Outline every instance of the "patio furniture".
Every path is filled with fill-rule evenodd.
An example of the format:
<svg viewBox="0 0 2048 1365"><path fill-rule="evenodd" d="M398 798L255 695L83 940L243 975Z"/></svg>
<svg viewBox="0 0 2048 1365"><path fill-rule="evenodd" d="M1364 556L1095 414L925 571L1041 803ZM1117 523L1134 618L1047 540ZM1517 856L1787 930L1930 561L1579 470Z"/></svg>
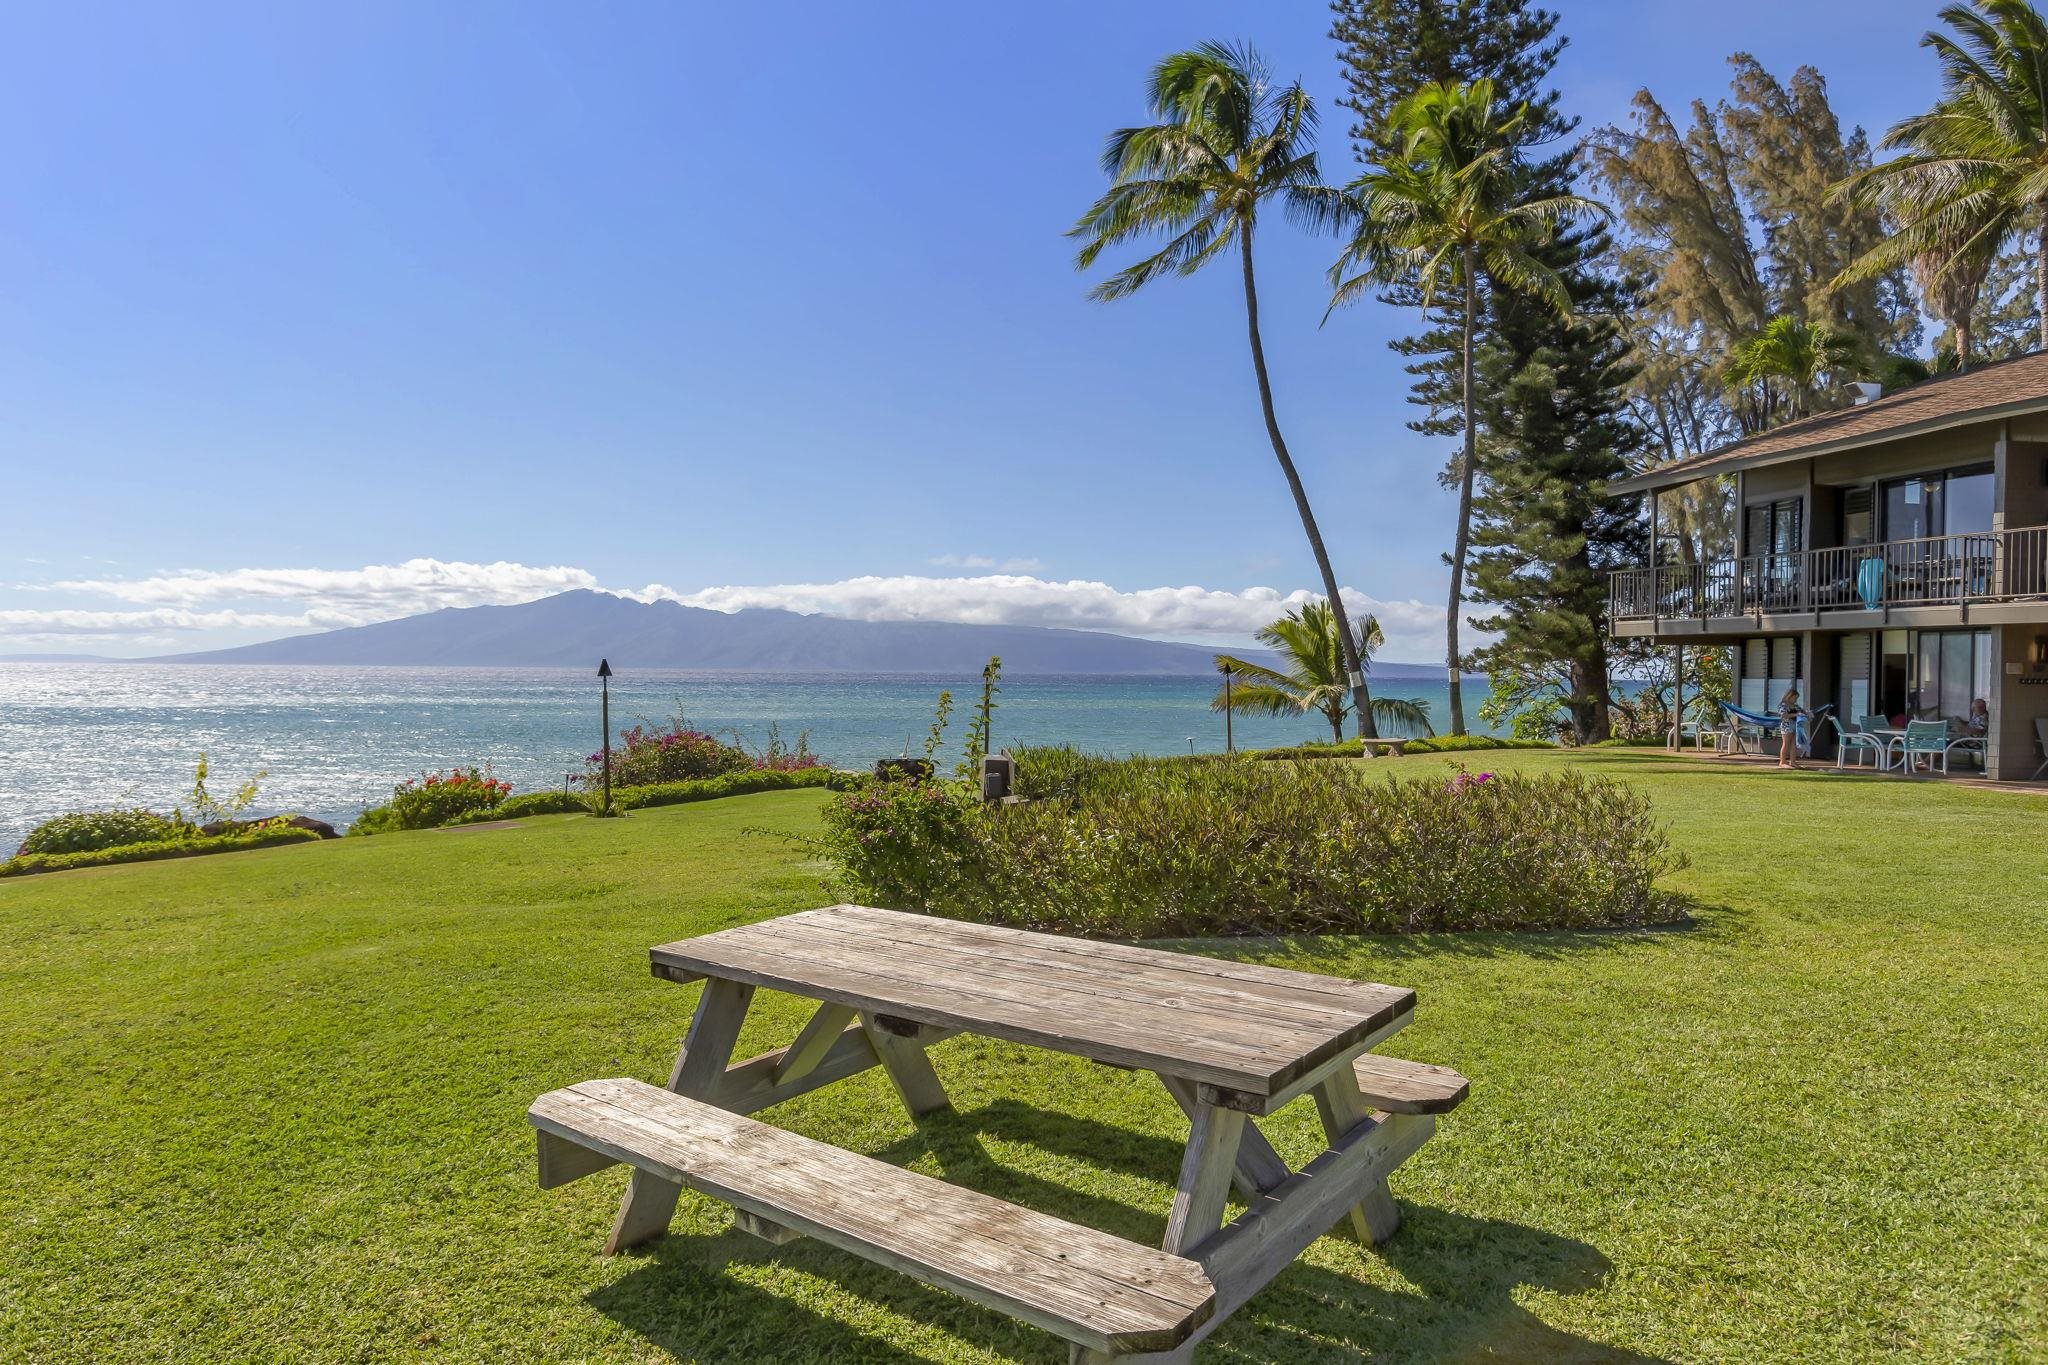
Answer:
<svg viewBox="0 0 2048 1365"><path fill-rule="evenodd" d="M2037 749L2041 754L2044 760L2029 780L2038 780L2048 769L2048 717L2037 717L2034 722Z"/></svg>
<svg viewBox="0 0 2048 1365"><path fill-rule="evenodd" d="M1841 729L1838 745L1837 769L1846 768L1850 753L1870 754L1875 768L1881 772L1888 767L1889 751L1891 743L1887 718L1882 716L1867 715L1855 718L1854 729Z"/></svg>
<svg viewBox="0 0 2048 1365"><path fill-rule="evenodd" d="M684 1185L733 1206L738 1228L776 1244L806 1235L1044 1328L1070 1342L1076 1363L1131 1355L1176 1362L1327 1230L1344 1223L1364 1242L1384 1242L1401 1221L1386 1180L1467 1094L1463 1076L1369 1051L1413 1019L1413 991L1251 964L990 927L855 906L831 906L651 949L656 977L706 983L666 1091L634 1080L590 1081L540 1096L528 1114L538 1133L541 1185L551 1187L621 1162L634 1168L607 1252L663 1234ZM1158 1251L756 1122L745 1115L880 1065L914 1118L949 1104L925 1050L960 1031L1020 1042L1155 1074L1190 1119L1190 1137ZM764 987L820 1001L791 1046L733 1065L728 1058L754 990ZM1292 1172L1253 1122L1305 1094L1314 1096L1329 1147ZM1234 1184L1249 1207L1225 1227L1226 1198Z"/></svg>
<svg viewBox="0 0 2048 1365"><path fill-rule="evenodd" d="M1904 771L1910 773L1916 770L1915 759L1925 759L1928 771L1932 771L1934 760L1939 757L1942 774L1947 775L1948 754L1951 744L1947 722L1940 720L1909 720L1905 729L1896 742L1900 749L1899 764Z"/></svg>

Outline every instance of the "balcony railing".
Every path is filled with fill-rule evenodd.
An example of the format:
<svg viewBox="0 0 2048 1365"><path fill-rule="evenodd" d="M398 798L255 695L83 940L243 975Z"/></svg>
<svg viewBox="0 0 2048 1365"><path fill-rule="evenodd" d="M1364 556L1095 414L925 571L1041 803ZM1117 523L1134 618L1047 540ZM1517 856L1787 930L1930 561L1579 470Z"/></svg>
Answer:
<svg viewBox="0 0 2048 1365"><path fill-rule="evenodd" d="M1888 542L1617 571L1611 575L1610 613L1615 620L1731 618L1784 612L1875 611L1892 607L1946 605L2048 597L2048 525L2016 529Z"/></svg>

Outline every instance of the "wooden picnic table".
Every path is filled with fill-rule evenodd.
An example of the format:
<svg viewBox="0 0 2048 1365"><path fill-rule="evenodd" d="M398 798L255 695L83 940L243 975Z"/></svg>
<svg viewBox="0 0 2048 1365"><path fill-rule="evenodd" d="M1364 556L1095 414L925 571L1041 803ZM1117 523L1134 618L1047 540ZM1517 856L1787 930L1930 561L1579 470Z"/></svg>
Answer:
<svg viewBox="0 0 2048 1365"><path fill-rule="evenodd" d="M587 1082L540 1098L530 1115L541 1132L542 1185L557 1184L621 1160L635 1167L606 1251L625 1249L666 1231L683 1184L733 1204L740 1227L775 1242L806 1233L1047 1328L1073 1342L1074 1358L1176 1361L1325 1232L1345 1223L1366 1243L1384 1242L1400 1225L1386 1176L1433 1133L1435 1118L1465 1097L1465 1079L1445 1069L1369 1053L1413 1018L1413 990L1250 964L840 904L653 947L652 972L669 981L706 983L666 1092L631 1080ZM1189 1118L1190 1133L1160 1249L1155 1251L738 1117L880 1065L915 1118L949 1103L925 1049L959 1031L1010 1040L1155 1074ZM820 1002L790 1046L734 1065L730 1053L754 990L766 987ZM1298 1171L1289 1170L1253 1122L1301 1095L1313 1095L1330 1146ZM1234 1185L1248 1208L1225 1227L1226 1198Z"/></svg>

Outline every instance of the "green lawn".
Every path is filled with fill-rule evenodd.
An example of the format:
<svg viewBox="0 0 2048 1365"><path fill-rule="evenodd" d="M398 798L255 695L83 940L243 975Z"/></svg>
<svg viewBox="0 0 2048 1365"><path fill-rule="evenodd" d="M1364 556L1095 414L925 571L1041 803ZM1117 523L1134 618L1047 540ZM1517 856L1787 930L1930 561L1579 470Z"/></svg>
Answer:
<svg viewBox="0 0 2048 1365"><path fill-rule="evenodd" d="M524 1107L539 1091L595 1076L664 1077L696 992L648 976L647 945L823 902L822 869L778 835L810 829L819 794L782 793L640 812L621 822L564 817L0 882L0 1111L8 1116L0 1194L0 1359L359 1359L1064 1360L1051 1338L811 1243L772 1250L730 1231L722 1208L686 1195L674 1233L646 1256L598 1257L623 1175L538 1192ZM2048 1338L2048 798L1889 780L1796 775L1621 753L1473 755L1472 768L1582 763L1648 789L1694 862L1673 884L1695 902L1695 926L1668 932L1206 945L1202 948L1417 987L1420 1018L1389 1050L1462 1069L1473 1095L1395 1182L1408 1221L1384 1255L1327 1237L1203 1349L1211 1360L1496 1359L2041 1359ZM914 1130L877 1072L768 1112L786 1126L1145 1241L1159 1236L1185 1128L1148 1078L985 1040L955 1039L933 1053L959 1109ZM802 1006L762 994L741 1053L787 1042ZM1305 1103L1268 1125L1283 1154L1302 1157L1320 1130ZM1411 756L1396 771L1437 772L1442 760Z"/></svg>

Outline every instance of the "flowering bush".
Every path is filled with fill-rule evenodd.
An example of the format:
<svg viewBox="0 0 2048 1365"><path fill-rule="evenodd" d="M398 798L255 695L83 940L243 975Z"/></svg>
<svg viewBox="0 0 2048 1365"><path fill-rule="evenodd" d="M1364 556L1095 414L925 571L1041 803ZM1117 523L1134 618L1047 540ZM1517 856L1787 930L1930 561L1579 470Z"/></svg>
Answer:
<svg viewBox="0 0 2048 1365"><path fill-rule="evenodd" d="M511 792L510 784L491 775L488 769L470 765L402 781L394 787L392 802L378 810L389 813L378 819L378 811L366 811L357 824L380 829L412 830L436 827L473 812L496 808Z"/></svg>
<svg viewBox="0 0 2048 1365"><path fill-rule="evenodd" d="M826 806L824 846L844 871L854 894L882 905L975 920L1113 937L1560 928L1643 923L1663 917L1654 880L1680 864L1642 794L1617 783L1568 771L1551 775L1461 774L1445 780L1389 780L1360 765L1132 760L1065 772L1070 793L1013 806L984 806L958 787L929 783L863 787Z"/></svg>
<svg viewBox="0 0 2048 1365"><path fill-rule="evenodd" d="M611 754L613 787L645 786L710 778L743 771L795 771L825 766L809 749L806 736L799 736L793 749L785 745L776 726L770 724L767 748L758 754L689 725L679 713L660 728L638 725L621 732ZM581 780L586 789L597 790L603 785L602 751L588 755L586 771Z"/></svg>
<svg viewBox="0 0 2048 1365"><path fill-rule="evenodd" d="M984 879L986 872L977 865L978 843L972 828L980 798L963 783L932 781L881 781L870 777L857 780L851 788L823 808L824 842L872 903L897 908L925 908L957 902L966 888Z"/></svg>
<svg viewBox="0 0 2048 1365"><path fill-rule="evenodd" d="M746 752L703 731L687 727L679 717L660 730L638 725L622 731L611 755L613 786L634 786L711 777L752 767L754 762ZM583 785L594 790L602 784L602 752L590 754Z"/></svg>

